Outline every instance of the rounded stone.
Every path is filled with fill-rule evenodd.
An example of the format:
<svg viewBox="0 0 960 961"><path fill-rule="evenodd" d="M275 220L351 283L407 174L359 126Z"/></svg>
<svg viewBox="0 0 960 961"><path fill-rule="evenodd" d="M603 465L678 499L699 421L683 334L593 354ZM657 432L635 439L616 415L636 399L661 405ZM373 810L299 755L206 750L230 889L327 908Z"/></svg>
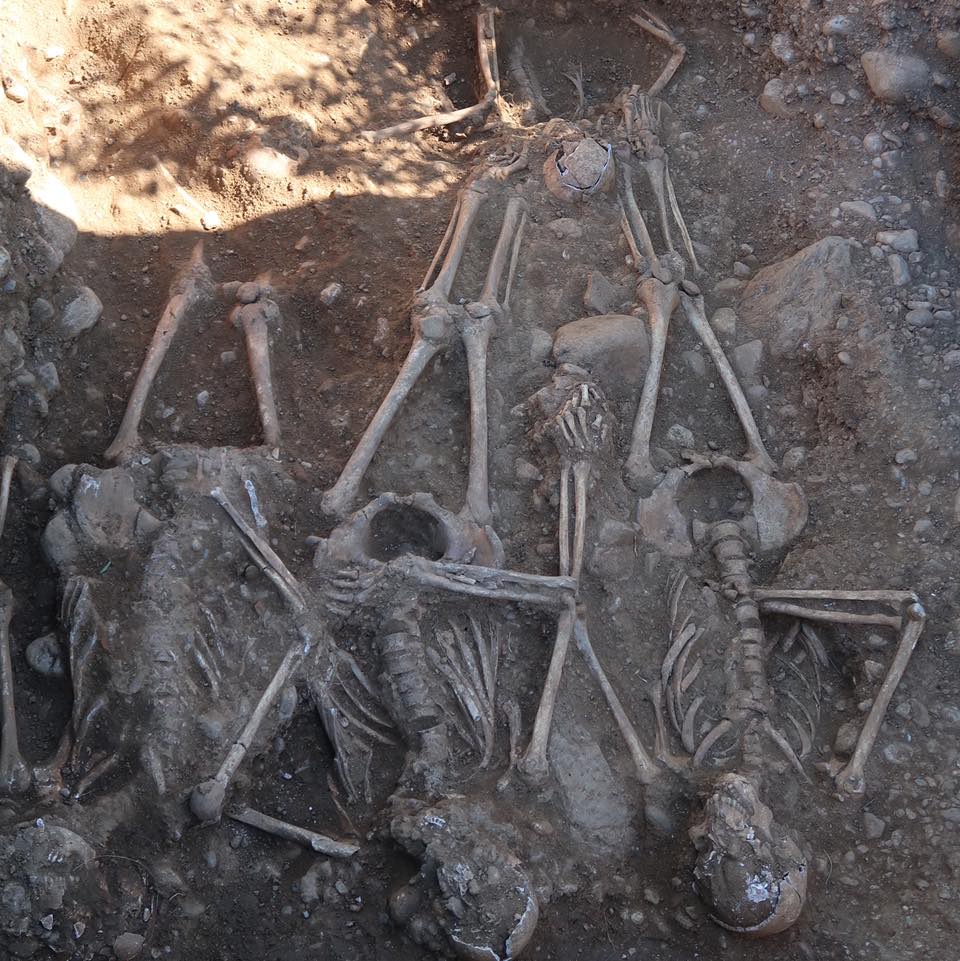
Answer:
<svg viewBox="0 0 960 961"><path fill-rule="evenodd" d="M237 291L236 298L239 303L246 304L250 304L256 302L260 295L260 286L255 282L247 282L241 284Z"/></svg>

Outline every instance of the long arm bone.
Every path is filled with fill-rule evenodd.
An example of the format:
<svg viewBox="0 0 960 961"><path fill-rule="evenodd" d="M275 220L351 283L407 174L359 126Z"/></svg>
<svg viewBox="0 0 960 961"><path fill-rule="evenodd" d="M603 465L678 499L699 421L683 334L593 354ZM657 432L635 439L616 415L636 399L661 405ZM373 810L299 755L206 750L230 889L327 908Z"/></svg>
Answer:
<svg viewBox="0 0 960 961"><path fill-rule="evenodd" d="M647 95L651 97L658 96L668 84L682 63L686 52L685 46L680 42L676 38L665 22L650 11L641 7L641 14L631 14L630 18L643 30L665 43L671 48L672 53L665 67L655 82L647 91Z"/></svg>
<svg viewBox="0 0 960 961"><path fill-rule="evenodd" d="M733 370L715 334L706 317L703 298L698 292L695 296L681 290L680 299L689 322L708 351L719 373L730 398L747 439L747 450L743 459L770 475L776 472L776 464L768 454L745 396Z"/></svg>
<svg viewBox="0 0 960 961"><path fill-rule="evenodd" d="M500 83L493 9L483 8L477 13L476 30L479 66L486 92L478 104L459 110L437 113L405 121L383 129L361 131L361 137L370 142L377 142L390 138L402 136L419 130L448 125L477 117L483 117L497 104L500 94Z"/></svg>
<svg viewBox="0 0 960 961"><path fill-rule="evenodd" d="M594 384L578 384L551 423L554 439L558 447L564 468L561 475L563 484L568 484L571 471L565 467L571 464L574 483L574 532L572 553L568 553L569 495L562 493L560 516L561 576L571 576L576 584L581 573L584 554L587 507L587 492L593 461L608 439L607 413L604 399ZM551 726L564 665L577 618L575 599L570 599L560 614L553 651L537 712L530 741L518 767L530 781L544 780L548 772L547 751Z"/></svg>
<svg viewBox="0 0 960 961"><path fill-rule="evenodd" d="M574 627L574 636L579 648L602 691L631 754L636 768L638 777L642 784L650 784L658 774L655 762L643 746L617 695L609 681L590 642L586 622L582 617L578 617Z"/></svg>
<svg viewBox="0 0 960 961"><path fill-rule="evenodd" d="M231 746L216 775L193 788L190 799L191 812L204 823L219 821L222 813L228 786L253 743L263 722L284 688L311 648L312 639L305 625L298 625L300 637L289 648L238 737ZM216 489L210 494L222 507L237 527L244 547L253 560L278 589L284 599L296 614L302 613L305 607L302 593L295 579L266 542L246 522L220 489Z"/></svg>
<svg viewBox="0 0 960 961"><path fill-rule="evenodd" d="M893 627L899 631L899 641L892 661L871 706L849 761L834 773L835 784L842 793L850 795L863 793L865 789L864 767L873 747L893 695L905 671L925 624L926 612L915 593L906 591L886 590L843 591L829 590L808 590L774 587L755 590L754 595L763 611L783 613L803 619L841 623L867 623ZM780 599L815 601L849 601L883 605L899 611L899 616L873 615L831 610L826 611L782 603Z"/></svg>
<svg viewBox="0 0 960 961"><path fill-rule="evenodd" d="M639 291L647 308L651 334L650 359L633 428L630 451L625 466L627 479L635 487L652 480L655 472L650 455L650 442L663 367L664 356L670 319L679 302L678 286L674 283L665 284L654 278L649 278L640 284Z"/></svg>
<svg viewBox="0 0 960 961"><path fill-rule="evenodd" d="M167 351L185 314L213 287L209 271L203 259L203 243L199 241L193 250L189 264L175 279L171 287L169 300L152 338L148 351L137 377L116 437L103 455L109 461L116 461L128 455L139 443L139 426L148 395Z"/></svg>
<svg viewBox="0 0 960 961"><path fill-rule="evenodd" d="M272 817L248 807L244 807L227 813L231 819L271 834L303 845L316 853L335 858L350 858L359 851L359 845L337 840L310 830Z"/></svg>

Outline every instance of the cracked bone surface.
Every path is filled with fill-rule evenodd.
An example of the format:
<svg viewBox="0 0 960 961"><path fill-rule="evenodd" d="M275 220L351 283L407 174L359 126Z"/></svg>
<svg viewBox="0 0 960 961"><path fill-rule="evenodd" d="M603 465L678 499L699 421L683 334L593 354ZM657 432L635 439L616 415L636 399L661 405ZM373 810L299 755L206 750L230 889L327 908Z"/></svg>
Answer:
<svg viewBox="0 0 960 961"><path fill-rule="evenodd" d="M414 335L412 345L398 375L333 486L323 496L322 509L338 519L346 515L357 496L365 474L400 408L434 356L449 345L456 331L462 338L467 356L471 411L471 453L466 508L479 514L476 521L488 525L490 518L487 466L486 352L496 313L503 309L497 298L508 256L517 249L523 224L523 203L516 197L508 199L499 237L490 261L480 301L463 306L450 304L449 298L475 219L496 188L496 168L490 168L460 191L453 217L420 291L416 294L410 320ZM503 302L509 302L510 271ZM433 276L443 250L443 261Z"/></svg>
<svg viewBox="0 0 960 961"><path fill-rule="evenodd" d="M805 902L808 878L808 866L795 837L783 829L774 819L771 811L760 799L757 787L750 779L737 774L725 774L717 782L704 808L702 819L691 828L690 835L698 853L694 876L697 890L716 922L731 931L756 937L770 936L781 932L796 922Z"/></svg>
<svg viewBox="0 0 960 961"><path fill-rule="evenodd" d="M170 297L151 340L147 354L139 371L117 434L103 456L109 461L120 461L129 456L140 444L139 427L146 401L158 371L184 317L201 300L212 295L214 289L209 270L203 258L203 241L195 244L189 263L175 278L170 289Z"/></svg>
<svg viewBox="0 0 960 961"><path fill-rule="evenodd" d="M280 431L272 378L269 346L270 328L278 326L280 319L279 307L270 297L270 289L256 282L240 284L236 294L237 304L231 312L230 318L234 325L243 330L251 375L253 381L263 433L264 445L275 449L280 443Z"/></svg>
<svg viewBox="0 0 960 961"><path fill-rule="evenodd" d="M587 492L593 465L610 439L609 414L604 396L593 383L581 382L575 384L563 400L558 410L540 429L556 446L561 461L559 529L560 574L579 581L584 555L587 507ZM533 780L543 779L548 773L547 752L551 726L564 665L577 618L575 603L571 598L560 614L554 647L534 723L530 742L518 766L525 776ZM572 552L570 545L570 509L569 488L572 472L574 487L574 527Z"/></svg>

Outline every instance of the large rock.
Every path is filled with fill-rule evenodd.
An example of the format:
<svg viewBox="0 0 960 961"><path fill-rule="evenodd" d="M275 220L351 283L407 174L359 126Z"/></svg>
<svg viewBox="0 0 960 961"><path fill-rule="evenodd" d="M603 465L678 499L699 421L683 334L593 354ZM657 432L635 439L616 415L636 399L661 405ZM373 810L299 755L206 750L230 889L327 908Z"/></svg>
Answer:
<svg viewBox="0 0 960 961"><path fill-rule="evenodd" d="M62 332L69 337L75 337L94 326L101 316L103 307L101 302L94 291L88 287L81 287L64 309L61 321Z"/></svg>
<svg viewBox="0 0 960 961"><path fill-rule="evenodd" d="M896 103L922 97L928 89L931 81L931 71L926 62L917 56L892 50L871 50L861 55L861 63L865 71L868 83L874 95L885 102Z"/></svg>
<svg viewBox="0 0 960 961"><path fill-rule="evenodd" d="M631 315L605 314L599 316L580 319L558 329L554 337L553 356L557 363L572 363L588 370L604 390L612 395L625 388L633 391L642 384L649 358L649 337L645 320Z"/></svg>
<svg viewBox="0 0 960 961"><path fill-rule="evenodd" d="M78 212L69 190L54 174L47 170L38 170L30 178L26 186L31 198L37 206L41 229L44 238L55 253L57 262L52 269L56 269L76 243L78 231L77 225Z"/></svg>
<svg viewBox="0 0 960 961"><path fill-rule="evenodd" d="M850 278L852 241L834 236L829 236L807 247L785 260L760 270L746 287L740 309L741 323L768 344L774 357L791 353L800 343L832 328L840 306L842 294Z"/></svg>

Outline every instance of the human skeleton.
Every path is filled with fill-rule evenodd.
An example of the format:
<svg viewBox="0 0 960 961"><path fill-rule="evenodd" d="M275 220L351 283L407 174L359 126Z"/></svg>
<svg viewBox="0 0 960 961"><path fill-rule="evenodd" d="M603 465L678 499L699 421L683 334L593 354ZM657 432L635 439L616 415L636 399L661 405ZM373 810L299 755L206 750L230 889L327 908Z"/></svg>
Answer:
<svg viewBox="0 0 960 961"><path fill-rule="evenodd" d="M924 609L911 591L804 590L755 584L749 572L754 555L783 549L801 534L808 515L800 486L779 481L741 386L707 318L692 239L681 214L661 137L660 96L684 58L684 50L664 22L645 11L633 21L671 47L670 62L647 92L631 86L619 98L622 121L606 142L554 121L538 130L548 145L541 183L574 210L603 209L623 233L637 271L636 306L649 323L650 357L630 437L624 476L641 495L635 524L645 543L687 565L673 578L669 599L670 639L650 694L655 723L652 747L646 747L592 646L581 592L591 480L609 457L615 427L603 391L582 368L562 367L528 407L540 415L534 433L560 456L558 567L555 577L506 569L491 507L488 467L487 354L495 330L507 329L531 202L523 184L541 184L529 157L535 139L489 163L461 189L446 233L412 305L413 342L398 375L335 483L324 496L323 509L341 524L317 546L312 574L295 578L264 536L254 486L244 481L250 512L219 484L208 490L254 565L280 594L294 624L285 653L216 771L191 790L190 809L202 822L215 823L224 814L337 857L350 857L358 846L227 803L234 779L266 718L297 671L303 672L334 749L337 771L349 802L368 795L373 747L402 738L410 750L396 794L394 837L433 862L443 895L458 891L466 914L421 924L420 939L468 957L515 957L531 939L540 912L535 887L522 862L507 859L510 890L483 881L469 897L449 872L475 829L488 841L487 861L473 865L480 880L503 851L499 819L477 803L445 799L444 767L454 735L477 752L481 769L492 764L500 717L509 725L511 751L501 785L517 775L535 786L547 779L550 732L569 644L574 640L613 714L643 786L672 770L690 777L715 776L702 817L690 833L698 852L695 881L714 919L729 929L757 935L779 932L797 920L806 894L807 862L796 837L776 823L761 798L767 777L784 762L804 778L819 716L820 671L827 663L817 624L870 624L898 632L898 647L848 761L830 768L840 793L864 791L864 766L924 623ZM384 494L354 512L363 477L406 399L435 356L459 338L464 346L470 398L470 458L463 509L447 512L428 494ZM747 440L743 458L687 451L683 463L658 473L650 452L670 319L680 306L719 372ZM520 750L521 721L516 700L499 696L504 644L501 610L538 610L556 618L555 641L527 747ZM139 448L137 429L147 394L180 319L213 285L198 247L159 324L108 460L128 460ZM244 329L267 448L276 448L281 437L270 372L267 330L280 315L265 284L222 287L237 303L233 316ZM483 8L477 16L478 55L486 93L476 106L364 134L371 140L491 114L502 101L492 11ZM733 471L751 494L724 517L689 522L682 510L682 490L691 478ZM9 602L5 600L0 636L4 720L0 783L11 794L26 789L29 779L17 748L9 649ZM482 288L474 301L451 296L473 225L490 210L501 220ZM709 653L718 640L687 611L683 598L699 577L691 563L698 551L717 576L707 581L728 631L721 658ZM382 674L374 681L337 641L337 631L360 622L375 630ZM658 250L634 193L634 166L642 167L651 188L663 250ZM94 616L79 583L71 582L63 612L71 630ZM787 705L775 683L776 663L800 686ZM761 619L771 614L789 620L784 635L769 641ZM195 654L211 686L219 676L210 651ZM535 88L516 55L510 73L522 90ZM197 478L228 475L211 469L197 453ZM11 472L4 470L0 503L5 511ZM76 718L74 737L81 742L89 716ZM484 897L500 906L483 923Z"/></svg>

